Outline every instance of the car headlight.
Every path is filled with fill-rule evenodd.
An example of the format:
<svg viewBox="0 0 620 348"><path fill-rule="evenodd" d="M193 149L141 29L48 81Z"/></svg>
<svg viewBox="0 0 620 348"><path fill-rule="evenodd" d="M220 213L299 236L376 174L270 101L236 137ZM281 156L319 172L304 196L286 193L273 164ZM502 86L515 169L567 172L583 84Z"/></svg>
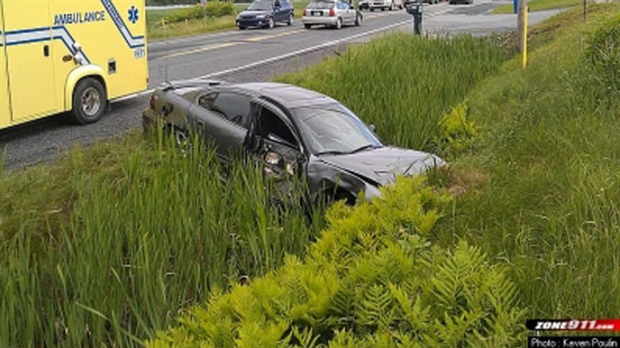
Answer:
<svg viewBox="0 0 620 348"><path fill-rule="evenodd" d="M258 19L265 19L266 17L266 15L259 15L255 17Z"/></svg>
<svg viewBox="0 0 620 348"><path fill-rule="evenodd" d="M365 183L364 194L366 200L371 201L375 198L383 196L382 195L382 194L378 187L368 183Z"/></svg>

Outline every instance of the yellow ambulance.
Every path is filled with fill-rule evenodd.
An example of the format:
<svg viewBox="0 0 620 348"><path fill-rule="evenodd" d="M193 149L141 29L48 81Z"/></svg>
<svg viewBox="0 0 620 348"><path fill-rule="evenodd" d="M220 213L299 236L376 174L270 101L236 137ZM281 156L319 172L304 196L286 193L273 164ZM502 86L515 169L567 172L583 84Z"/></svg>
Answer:
<svg viewBox="0 0 620 348"><path fill-rule="evenodd" d="M72 120L81 125L96 122L104 113L109 100L145 90L148 84L145 0L0 0L0 129L66 111Z"/></svg>

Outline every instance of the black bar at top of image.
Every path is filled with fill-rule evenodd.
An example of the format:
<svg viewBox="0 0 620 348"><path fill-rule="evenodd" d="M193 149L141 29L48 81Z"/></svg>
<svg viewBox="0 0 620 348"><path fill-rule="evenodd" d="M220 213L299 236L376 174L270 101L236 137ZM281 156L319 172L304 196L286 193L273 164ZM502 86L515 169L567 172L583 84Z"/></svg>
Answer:
<svg viewBox="0 0 620 348"><path fill-rule="evenodd" d="M528 348L620 348L620 336L530 336L528 339Z"/></svg>

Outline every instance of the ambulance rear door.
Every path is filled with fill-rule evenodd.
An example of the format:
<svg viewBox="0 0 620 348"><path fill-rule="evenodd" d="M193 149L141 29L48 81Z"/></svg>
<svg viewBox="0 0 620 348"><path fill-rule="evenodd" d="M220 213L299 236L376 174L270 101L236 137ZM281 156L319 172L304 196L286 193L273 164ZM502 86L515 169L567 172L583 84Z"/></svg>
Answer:
<svg viewBox="0 0 620 348"><path fill-rule="evenodd" d="M51 45L53 38L50 23L50 1L32 0L2 0L4 19L4 41L10 90L10 99L12 111L11 122L15 123L29 119L56 112L56 97L55 92L53 63L51 51Z"/></svg>

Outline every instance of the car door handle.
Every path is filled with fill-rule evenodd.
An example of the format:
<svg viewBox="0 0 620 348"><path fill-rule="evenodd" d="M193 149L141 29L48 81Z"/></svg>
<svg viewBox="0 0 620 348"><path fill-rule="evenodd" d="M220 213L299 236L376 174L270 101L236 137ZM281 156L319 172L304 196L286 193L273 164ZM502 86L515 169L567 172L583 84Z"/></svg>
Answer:
<svg viewBox="0 0 620 348"><path fill-rule="evenodd" d="M49 55L49 45L45 45L43 48L43 53L45 57L48 57Z"/></svg>

